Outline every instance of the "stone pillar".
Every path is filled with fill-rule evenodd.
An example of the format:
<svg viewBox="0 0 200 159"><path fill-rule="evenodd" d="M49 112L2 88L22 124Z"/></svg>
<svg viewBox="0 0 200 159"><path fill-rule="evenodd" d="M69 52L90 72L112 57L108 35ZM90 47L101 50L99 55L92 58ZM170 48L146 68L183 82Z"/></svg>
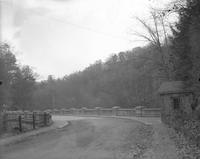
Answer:
<svg viewBox="0 0 200 159"><path fill-rule="evenodd" d="M48 109L44 110L44 111L50 114L52 113L52 110L51 109Z"/></svg>
<svg viewBox="0 0 200 159"><path fill-rule="evenodd" d="M65 115L65 108L63 108L60 110L62 115Z"/></svg>
<svg viewBox="0 0 200 159"><path fill-rule="evenodd" d="M134 109L136 110L136 116L138 117L142 117L142 112L143 106L138 106Z"/></svg>
<svg viewBox="0 0 200 159"><path fill-rule="evenodd" d="M71 115L75 115L75 113L74 108L70 108Z"/></svg>
<svg viewBox="0 0 200 159"><path fill-rule="evenodd" d="M2 127L3 131L6 131L8 127L8 124L7 119L8 115L5 111L3 114L2 112Z"/></svg>
<svg viewBox="0 0 200 159"><path fill-rule="evenodd" d="M96 115L101 115L101 108L99 107L95 107L96 111Z"/></svg>
<svg viewBox="0 0 200 159"><path fill-rule="evenodd" d="M86 111L84 110L88 109L86 107L82 107L81 110L81 114L84 115L86 114Z"/></svg>
<svg viewBox="0 0 200 159"><path fill-rule="evenodd" d="M121 107L117 106L113 106L115 107L112 107L112 115L117 116L118 114L118 109Z"/></svg>

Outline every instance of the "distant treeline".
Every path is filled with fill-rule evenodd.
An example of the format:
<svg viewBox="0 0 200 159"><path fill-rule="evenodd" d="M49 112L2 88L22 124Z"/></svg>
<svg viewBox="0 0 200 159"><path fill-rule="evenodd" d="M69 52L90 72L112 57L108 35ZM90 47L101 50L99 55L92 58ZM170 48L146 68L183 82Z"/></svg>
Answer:
<svg viewBox="0 0 200 159"><path fill-rule="evenodd" d="M115 106L126 107L132 107L140 105L150 106L149 107L157 105L157 99L156 91L159 85L159 81L157 81L157 74L155 71L155 63L152 59L156 58L156 50L150 46L142 48L136 48L130 51L125 52L121 52L118 54L114 54L108 58L105 62L99 61L96 62L85 69L83 71L74 73L61 79L55 79L51 76L49 76L48 80L37 84L37 88L35 92L34 98L37 106L42 106L47 108L51 108L55 106L59 108L66 107L68 108L73 107L111 107Z"/></svg>
<svg viewBox="0 0 200 159"><path fill-rule="evenodd" d="M161 82L165 80L183 80L192 86L199 90L200 72L200 1L196 0L187 0L183 1L175 0L170 7L157 14L152 15L156 29L153 29L145 23L141 21L149 33L149 38L145 35L144 37L150 41L148 46L135 48L131 50L111 55L105 62L98 61L86 68L82 71L71 74L59 79L55 79L50 75L46 81L36 82L36 75L29 66L22 66L18 65L9 45L1 42L0 49L0 80L4 81L0 88L0 103L1 109L3 104L9 105L11 109L41 109L54 108L85 107L111 107L115 106L126 107L132 107L140 105L144 105L150 107L160 107L157 94L157 90ZM166 22L165 16L175 13L179 15L179 21L171 26L172 35L170 37L166 32L164 22ZM160 37L161 31L157 29L159 22L164 35ZM162 42L163 37L165 37Z"/></svg>
<svg viewBox="0 0 200 159"><path fill-rule="evenodd" d="M55 79L50 75L46 81L36 82L36 75L29 66L17 66L15 55L11 52L11 48L6 44L1 44L1 56L0 79L4 82L0 89L1 93L0 100L2 106L4 104L12 107L10 109L38 109L72 107L109 107L117 106L126 107L133 107L138 105L153 106L158 106L156 101L157 101L156 91L159 85L159 81L158 81L155 62L153 59L156 59L156 49L150 45L143 48L135 48L131 51L121 52L118 54L114 54L108 58L105 62L99 60L82 71L74 73L59 79Z"/></svg>

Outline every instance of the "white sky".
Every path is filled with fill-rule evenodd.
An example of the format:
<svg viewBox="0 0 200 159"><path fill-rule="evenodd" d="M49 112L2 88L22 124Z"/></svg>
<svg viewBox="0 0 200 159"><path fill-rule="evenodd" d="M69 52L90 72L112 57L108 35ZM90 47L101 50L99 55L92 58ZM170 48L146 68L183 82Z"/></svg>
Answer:
<svg viewBox="0 0 200 159"><path fill-rule="evenodd" d="M155 7L162 6L170 0L0 0L2 5L2 18L1 22L2 26L2 33L1 37L3 41L6 41L12 44L17 52L17 57L22 64L27 64L33 67L36 72L40 74L40 79L44 79L49 75L55 75L55 77L60 77L82 69L100 59L105 60L110 54L128 50L138 46L144 45L145 43L132 35L130 35L130 29L141 32L141 28L138 23L133 17L140 17L148 20L150 6Z"/></svg>

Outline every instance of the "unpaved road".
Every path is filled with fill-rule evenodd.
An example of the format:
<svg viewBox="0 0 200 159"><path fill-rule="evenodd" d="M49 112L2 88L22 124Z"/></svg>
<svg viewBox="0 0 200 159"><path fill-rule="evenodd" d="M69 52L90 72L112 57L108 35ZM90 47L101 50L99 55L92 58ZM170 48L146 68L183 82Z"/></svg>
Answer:
<svg viewBox="0 0 200 159"><path fill-rule="evenodd" d="M175 152L172 152L174 148L173 145L166 136L165 130L155 127L151 125L146 125L136 121L125 119L103 118L81 118L83 119L75 120L71 121L69 125L61 129L54 130L47 133L32 137L28 138L26 141L22 141L13 145L10 145L2 148L2 152L0 155L0 159L162 159L177 159Z"/></svg>
<svg viewBox="0 0 200 159"><path fill-rule="evenodd" d="M86 119L73 121L67 127L37 136L28 139L28 140L12 145L3 148L2 159L114 159L133 158L133 154L142 153L137 146L137 144L141 146L144 149L150 145L150 139L148 139L151 135L151 127L134 121L121 119ZM135 152L132 150L135 149Z"/></svg>

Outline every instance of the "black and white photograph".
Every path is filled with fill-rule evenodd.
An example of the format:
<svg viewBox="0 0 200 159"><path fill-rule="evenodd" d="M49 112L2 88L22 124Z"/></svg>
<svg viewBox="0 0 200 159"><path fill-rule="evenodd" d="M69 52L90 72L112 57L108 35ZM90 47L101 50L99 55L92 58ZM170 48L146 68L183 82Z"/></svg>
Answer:
<svg viewBox="0 0 200 159"><path fill-rule="evenodd" d="M200 0L0 0L0 159L200 159Z"/></svg>

